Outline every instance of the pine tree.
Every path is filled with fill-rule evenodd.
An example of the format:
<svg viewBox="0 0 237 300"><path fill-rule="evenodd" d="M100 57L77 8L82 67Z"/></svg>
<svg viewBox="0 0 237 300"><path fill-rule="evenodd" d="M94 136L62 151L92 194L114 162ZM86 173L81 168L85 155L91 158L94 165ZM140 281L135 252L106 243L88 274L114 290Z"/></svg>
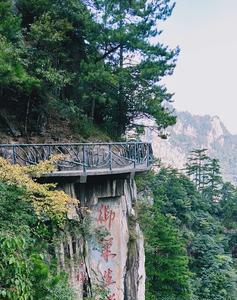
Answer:
<svg viewBox="0 0 237 300"><path fill-rule="evenodd" d="M146 240L146 249L145 253L146 259L146 274L147 278L146 283L146 300L165 299L190 299L191 292L190 277L191 274L188 269L188 257L185 248L185 243L179 232L172 223L172 219L162 214L156 199L152 207L146 207L144 211L142 211L142 223Z"/></svg>
<svg viewBox="0 0 237 300"><path fill-rule="evenodd" d="M207 170L208 162L207 149L196 149L192 151L191 150L191 155L188 159L188 163L186 165L186 171L187 173L195 183L196 186L199 191L203 190L204 187L207 181Z"/></svg>
<svg viewBox="0 0 237 300"><path fill-rule="evenodd" d="M220 300L235 300L237 295L236 276L236 267L233 260L237 255L236 214L237 210L236 199L236 188L229 184L224 184L217 203L213 202L210 196L208 199L205 189L213 187L210 180L206 182L203 190L198 191L193 182L187 177L174 170L161 169L158 174L140 179L145 183L143 187L140 181L138 187L141 191L145 186L145 191L151 190L154 202L152 207L142 212L141 218L144 228L146 251L147 299L170 299L185 299ZM191 284L191 289L187 289L189 295L182 295L180 290L175 289L176 285L171 279L177 280L177 273L181 281L180 287L188 287L188 283ZM184 272L184 262L188 257L188 273ZM217 170L218 162L214 160L215 170ZM180 253L182 245L187 249ZM214 177L214 190L216 185ZM183 257L184 261L179 258Z"/></svg>
<svg viewBox="0 0 237 300"><path fill-rule="evenodd" d="M9 82L9 86L1 90L1 98L7 98L9 103L6 107L20 124L20 130L26 134L31 131L44 132L50 120L60 119L68 122L72 128L76 128L80 131L86 125L98 126L112 135L117 137L124 133L128 125L138 116L152 116L156 119L159 129L175 123L175 118L169 110L163 105L167 101L171 101L172 96L160 82L164 76L172 74L179 50L172 50L158 42L160 32L159 27L161 22L171 15L174 5L171 0L140 0L136 1L120 0L38 0L8 0L0 2L0 45L0 61L7 61L7 66L0 66L1 76L5 82Z"/></svg>
<svg viewBox="0 0 237 300"><path fill-rule="evenodd" d="M215 159L209 159L209 164L208 162L206 170L207 176L207 180L204 193L208 196L208 198L215 202L219 202L221 194L221 190L223 183L221 173L219 160Z"/></svg>
<svg viewBox="0 0 237 300"><path fill-rule="evenodd" d="M165 127L174 123L175 119L161 104L165 101L170 101L171 96L163 86L156 84L165 76L171 74L174 68L176 58L178 53L178 49L170 50L165 46L157 42L150 42L157 39L160 33L158 29L160 21L166 19L171 13L174 6L172 1L162 0L157 0L147 1L141 0L137 1L119 0L100 0L96 1L89 1L92 7L92 11L94 18L101 26L101 30L98 38L98 56L97 61L104 60L106 64L110 66L112 78L107 83L113 86L115 104L108 108L108 122L112 122L118 134L123 133L126 127L133 119L139 115L153 115L157 121L159 127Z"/></svg>

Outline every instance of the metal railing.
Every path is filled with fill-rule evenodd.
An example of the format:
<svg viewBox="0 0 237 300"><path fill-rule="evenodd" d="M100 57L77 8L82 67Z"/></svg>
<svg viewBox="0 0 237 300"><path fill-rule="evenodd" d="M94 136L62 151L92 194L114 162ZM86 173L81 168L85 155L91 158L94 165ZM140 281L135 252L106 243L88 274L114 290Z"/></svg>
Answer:
<svg viewBox="0 0 237 300"><path fill-rule="evenodd" d="M34 165L42 161L46 160L55 155L61 155L61 158L56 162L58 171L66 171L81 170L84 174L89 170L107 169L109 172L119 168L146 169L152 164L153 157L151 143L133 142L118 142L116 143L79 143L57 144L0 144L0 155L14 164L25 165Z"/></svg>

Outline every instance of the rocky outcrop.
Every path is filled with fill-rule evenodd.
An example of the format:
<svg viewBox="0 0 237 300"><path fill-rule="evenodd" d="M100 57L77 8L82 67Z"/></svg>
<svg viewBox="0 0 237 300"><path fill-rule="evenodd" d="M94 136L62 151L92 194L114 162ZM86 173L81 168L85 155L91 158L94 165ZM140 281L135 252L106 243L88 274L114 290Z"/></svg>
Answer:
<svg viewBox="0 0 237 300"><path fill-rule="evenodd" d="M76 294L76 299L83 299L88 296L102 295L106 291L108 300L141 300L145 299L145 276L144 261L143 236L139 226L136 220L136 213L134 209L137 198L135 181L128 176L124 177L119 177L103 176L89 177L86 183L68 183L62 184L62 188L73 197L79 199L79 203L80 209L72 208L69 215L70 218L77 218L83 209L90 212L79 216L82 221L82 226L78 234L70 232L57 244L57 253L61 268L65 269L69 275L71 284Z"/></svg>
<svg viewBox="0 0 237 300"><path fill-rule="evenodd" d="M155 157L161 160L162 164L166 166L171 166L180 170L183 170L190 152L194 149L199 149L204 148L208 149L209 156L219 159L221 164L224 179L237 184L237 135L232 135L225 127L220 118L216 116L212 117L208 115L203 116L193 115L187 112L176 112L177 116L177 124L167 129L166 131L168 138L164 140L159 136L160 134L154 129L156 126L155 121L146 119L138 120L138 123L145 125L145 133L142 138L142 140L152 142L152 146Z"/></svg>

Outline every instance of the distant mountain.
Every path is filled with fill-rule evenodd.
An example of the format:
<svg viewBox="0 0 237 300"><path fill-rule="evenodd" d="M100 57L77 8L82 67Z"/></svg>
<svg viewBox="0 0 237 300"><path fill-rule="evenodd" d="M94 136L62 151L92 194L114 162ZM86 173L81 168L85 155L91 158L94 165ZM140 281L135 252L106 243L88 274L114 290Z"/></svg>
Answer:
<svg viewBox="0 0 237 300"><path fill-rule="evenodd" d="M152 141L154 153L156 157L161 159L162 163L167 166L172 166L179 169L183 169L191 150L199 148L208 148L209 156L219 159L222 167L222 172L225 179L234 183L237 183L237 135L232 135L226 128L218 116L212 117L208 115L203 116L193 115L188 112L177 112L177 121L176 125L168 129L168 138L165 140L160 138L155 130L147 127L145 131L145 135L144 139ZM145 121L146 125L152 125L152 121Z"/></svg>

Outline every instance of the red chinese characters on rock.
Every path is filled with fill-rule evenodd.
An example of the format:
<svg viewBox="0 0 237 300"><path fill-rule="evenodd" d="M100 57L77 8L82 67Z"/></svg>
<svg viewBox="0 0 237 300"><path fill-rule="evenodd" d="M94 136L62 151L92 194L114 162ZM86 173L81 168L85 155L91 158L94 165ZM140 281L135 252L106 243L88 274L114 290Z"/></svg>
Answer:
<svg viewBox="0 0 237 300"><path fill-rule="evenodd" d="M108 262L109 258L113 258L117 255L114 253L112 253L111 249L113 245L113 237L108 237L110 238L104 238L102 241L102 252L101 256L103 257L106 262Z"/></svg>
<svg viewBox="0 0 237 300"><path fill-rule="evenodd" d="M102 204L99 209L98 223L102 224L107 225L109 230L111 229L112 222L114 221L115 217L115 212L111 209L110 209L109 205Z"/></svg>
<svg viewBox="0 0 237 300"><path fill-rule="evenodd" d="M98 217L97 222L100 224L104 226L109 230L111 230L116 215L114 210L110 208L110 206L105 204L101 204L98 210ZM102 249L101 256L105 262L107 262L111 259L117 256L116 255L116 254L112 252L112 250L114 238L110 236L107 237L102 239L101 242ZM113 270L110 268L106 269L105 269L103 273L101 273L105 287L107 287L110 293L107 298L107 300L117 300L116 294L111 289L111 285L115 284L117 282L113 280Z"/></svg>
<svg viewBox="0 0 237 300"><path fill-rule="evenodd" d="M109 295L107 299L108 300L116 300L116 296L114 292L113 294Z"/></svg>
<svg viewBox="0 0 237 300"><path fill-rule="evenodd" d="M108 287L109 286L117 282L113 281L112 274L113 271L109 268L105 271L104 272L103 277L105 285L106 286Z"/></svg>

